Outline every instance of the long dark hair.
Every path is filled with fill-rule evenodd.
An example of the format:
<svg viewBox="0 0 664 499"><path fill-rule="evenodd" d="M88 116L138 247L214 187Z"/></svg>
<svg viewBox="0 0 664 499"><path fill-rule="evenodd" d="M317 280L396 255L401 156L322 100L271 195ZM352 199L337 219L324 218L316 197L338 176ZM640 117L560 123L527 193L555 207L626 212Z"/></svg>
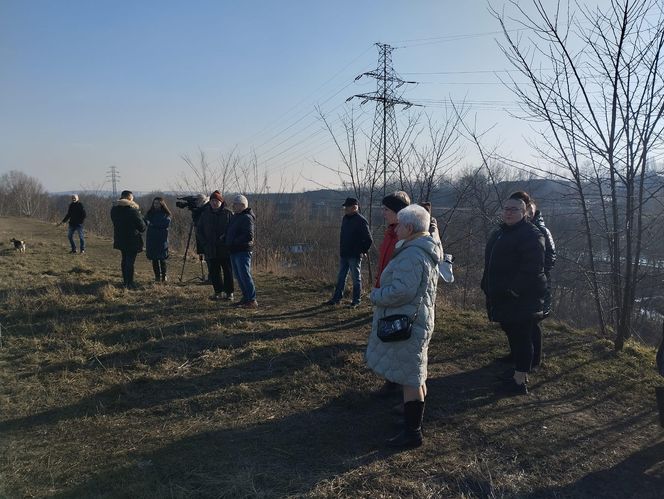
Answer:
<svg viewBox="0 0 664 499"><path fill-rule="evenodd" d="M159 201L160 206L160 210L164 212L169 216L171 216L172 215L163 198L161 197L155 197L152 201L149 209L146 215L146 216L150 216L152 214L157 211L154 207L154 201Z"/></svg>

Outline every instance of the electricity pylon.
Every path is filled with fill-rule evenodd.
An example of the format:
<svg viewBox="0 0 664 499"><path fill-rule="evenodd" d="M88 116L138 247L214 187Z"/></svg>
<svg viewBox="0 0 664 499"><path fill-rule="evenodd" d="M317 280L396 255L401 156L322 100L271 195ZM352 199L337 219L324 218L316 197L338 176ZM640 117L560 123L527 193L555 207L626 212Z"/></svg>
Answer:
<svg viewBox="0 0 664 499"><path fill-rule="evenodd" d="M394 48L387 44L381 43L375 43L379 51L378 65L376 69L361 74L356 77L356 81L365 76L375 78L377 82L377 90L374 92L354 95L348 98L346 102L356 98L362 99L361 105L371 101L376 102L373 126L370 141L368 164L377 169L382 165L383 187L384 194L389 180L394 172L394 168L398 161L399 140L395 110L395 105L404 105L404 110L416 105L397 96L397 89L406 84L416 84L417 82L403 80L396 73L392 65L392 52Z"/></svg>
<svg viewBox="0 0 664 499"><path fill-rule="evenodd" d="M119 172L116 166L110 166L110 167L107 173L107 177L111 182L113 199L116 200L118 196L117 193L117 184L120 177Z"/></svg>

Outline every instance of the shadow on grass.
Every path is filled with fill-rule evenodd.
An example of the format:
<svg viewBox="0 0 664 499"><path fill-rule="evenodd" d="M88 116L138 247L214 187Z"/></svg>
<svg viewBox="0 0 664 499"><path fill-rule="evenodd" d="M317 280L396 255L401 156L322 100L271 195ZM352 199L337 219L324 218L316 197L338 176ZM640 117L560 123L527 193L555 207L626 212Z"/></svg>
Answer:
<svg viewBox="0 0 664 499"><path fill-rule="evenodd" d="M474 410L493 403L499 398L495 392L495 372L490 364L476 369L464 371L436 378L428 378L427 383L428 390L427 405L428 419L449 422L469 411Z"/></svg>
<svg viewBox="0 0 664 499"><path fill-rule="evenodd" d="M107 469L87 478L85 482L67 490L57 497L95 497L100 496L151 497L170 497L175 489L182 497L276 497L305 494L323 481L368 464L390 458L395 453L384 448L384 439L394 433L389 421L382 417L382 422L375 417L381 410L377 401L360 393L348 392L318 408L309 411L296 413L281 418L237 428L223 428L186 437L149 452L137 452L126 459L133 464L121 468Z"/></svg>
<svg viewBox="0 0 664 499"><path fill-rule="evenodd" d="M283 328L260 332L243 331L233 334L210 332L206 320L197 320L173 325L159 329L159 332L143 329L127 330L109 335L100 335L96 341L109 345L134 343L138 342L141 344L128 350L97 355L89 358L86 364L74 361L68 361L44 366L34 373L25 373L18 377L23 378L49 373L57 373L61 371L75 372L85 370L114 369L125 369L139 365L155 365L167 359L194 360L202 354L213 349L222 349L231 350L242 348L250 343L293 338L298 336L329 332L337 332L350 328L367 325L367 318L352 318L345 322L318 328ZM179 336L186 331L203 331L201 336ZM326 345L331 352L344 345L343 344Z"/></svg>
<svg viewBox="0 0 664 499"><path fill-rule="evenodd" d="M642 499L660 499L664 493L664 440L661 441L634 453L610 468L593 472L576 481L565 486L539 489L533 492L529 497L537 498L542 497L588 497L619 498L632 497Z"/></svg>
<svg viewBox="0 0 664 499"><path fill-rule="evenodd" d="M127 383L114 385L107 389L82 399L77 403L62 407L47 410L36 414L0 422L0 432L10 432L14 430L25 430L37 426L54 424L60 421L105 414L117 414L136 409L142 410L215 391L225 389L238 384L254 383L270 379L278 379L289 375L312 364L317 364L323 369L343 366L343 356L337 355L340 350L354 351L361 347L357 345L340 343L333 349L328 344L300 352L285 352L268 359L257 360L247 353L248 359L198 376L178 376L164 379L138 378Z"/></svg>

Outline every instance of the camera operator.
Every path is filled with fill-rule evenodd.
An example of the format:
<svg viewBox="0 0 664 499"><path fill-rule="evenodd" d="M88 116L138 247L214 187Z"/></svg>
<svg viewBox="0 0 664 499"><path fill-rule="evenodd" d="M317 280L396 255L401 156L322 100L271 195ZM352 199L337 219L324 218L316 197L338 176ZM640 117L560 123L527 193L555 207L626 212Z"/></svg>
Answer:
<svg viewBox="0 0 664 499"><path fill-rule="evenodd" d="M196 242L196 252L201 263L204 259L204 247L199 237L197 228L200 217L205 208L208 206L209 198L202 194L192 195L178 197L176 203L177 208L187 209L191 212L192 220L192 229L196 228L195 234ZM202 280L209 284L209 264L206 262L208 269L208 276L207 280L202 274ZM202 262L201 264L201 273L203 274ZM189 240L187 242L187 252L189 245ZM191 231L190 233L189 239L191 237ZM185 261L186 259L186 252L185 253Z"/></svg>
<svg viewBox="0 0 664 499"><path fill-rule="evenodd" d="M226 232L232 216L231 210L227 208L222 195L219 191L215 191L211 194L209 203L201 211L197 225L197 238L201 243L209 269L209 278L214 288L214 292L210 299L215 300L233 300L233 277L229 250L225 242Z"/></svg>
<svg viewBox="0 0 664 499"><path fill-rule="evenodd" d="M199 194L196 196L190 196L193 198L192 203L193 205L191 209L192 213L192 220L195 227L196 253L201 261L205 259L207 270L208 270L206 279L204 280L207 284L211 283L210 278L210 263L204 258L205 252L203 244L199 236L198 226L198 222L203 212L209 205L209 198L203 194Z"/></svg>

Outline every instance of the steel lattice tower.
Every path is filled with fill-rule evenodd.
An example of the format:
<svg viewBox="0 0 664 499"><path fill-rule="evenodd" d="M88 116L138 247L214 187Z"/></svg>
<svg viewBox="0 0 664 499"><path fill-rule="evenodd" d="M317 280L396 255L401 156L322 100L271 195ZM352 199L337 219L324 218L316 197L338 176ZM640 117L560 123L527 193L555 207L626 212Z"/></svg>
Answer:
<svg viewBox="0 0 664 499"><path fill-rule="evenodd" d="M110 167L107 173L107 179L110 179L112 187L112 192L113 198L115 201L118 197L117 190L117 184L120 177L119 172L116 166L110 166Z"/></svg>
<svg viewBox="0 0 664 499"><path fill-rule="evenodd" d="M395 109L395 105L404 105L404 110L416 104L402 99L397 91L401 86L408 83L413 84L417 82L403 80L395 72L392 63L392 52L394 48L387 44L375 43L379 51L378 67L374 70L360 74L354 80L358 80L364 76L375 78L377 82L377 91L370 93L354 95L346 99L346 103L354 98L362 98L361 105L369 101L376 101L376 107L370 141L368 164L373 166L377 169L381 165L383 180L383 194L394 172L394 168L398 160L398 153L399 141Z"/></svg>

